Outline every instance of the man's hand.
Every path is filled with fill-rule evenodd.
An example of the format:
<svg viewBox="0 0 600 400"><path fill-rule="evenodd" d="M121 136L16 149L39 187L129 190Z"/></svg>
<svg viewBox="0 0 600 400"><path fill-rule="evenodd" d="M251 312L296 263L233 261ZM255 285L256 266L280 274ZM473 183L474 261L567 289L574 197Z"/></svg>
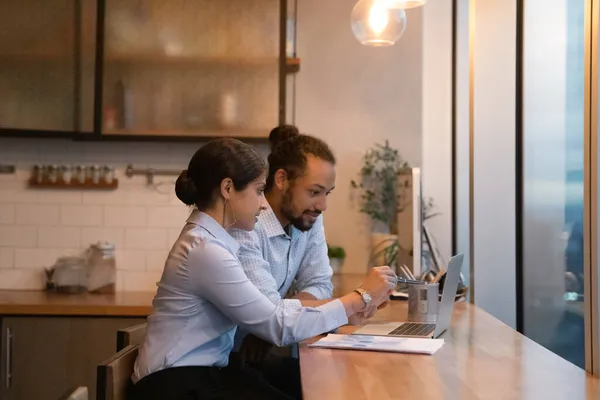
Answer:
<svg viewBox="0 0 600 400"><path fill-rule="evenodd" d="M380 304L378 305L377 310L380 310L388 306L390 301L390 297L393 292L393 290L390 290L387 294L386 296Z"/></svg>
<svg viewBox="0 0 600 400"><path fill-rule="evenodd" d="M348 321L349 325L353 325L355 326L360 325L367 321L367 319L364 312L359 312L361 313L356 313L348 317Z"/></svg>
<svg viewBox="0 0 600 400"><path fill-rule="evenodd" d="M248 364L260 364L266 359L274 345L251 334L248 334L244 339L240 348L239 352L242 365Z"/></svg>
<svg viewBox="0 0 600 400"><path fill-rule="evenodd" d="M350 325L359 325L365 322L376 314L377 311L382 309L389 305L389 297L377 306L373 304L361 312L354 314L348 318Z"/></svg>
<svg viewBox="0 0 600 400"><path fill-rule="evenodd" d="M348 318L350 325L360 325L375 315L378 310L383 308L388 305L387 301L376 307L375 305L371 305L367 308L361 312L354 314Z"/></svg>

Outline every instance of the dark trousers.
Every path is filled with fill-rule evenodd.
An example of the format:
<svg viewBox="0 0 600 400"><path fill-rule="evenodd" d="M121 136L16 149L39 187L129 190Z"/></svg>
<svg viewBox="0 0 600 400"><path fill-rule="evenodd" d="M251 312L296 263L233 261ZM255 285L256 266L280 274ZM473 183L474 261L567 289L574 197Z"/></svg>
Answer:
<svg viewBox="0 0 600 400"><path fill-rule="evenodd" d="M158 371L143 378L133 386L134 400L191 400L210 399L212 400L233 399L264 400L262 399L289 400L294 399L270 385L260 374L251 368L242 369L233 367L222 368L212 367L177 367Z"/></svg>
<svg viewBox="0 0 600 400"><path fill-rule="evenodd" d="M250 371L254 375L258 375L275 388L294 399L298 400L302 400L302 389L301 384L299 360L288 356L278 354L273 352L263 361L259 363L251 363L242 365L238 352L231 352L229 359L229 368L244 371Z"/></svg>

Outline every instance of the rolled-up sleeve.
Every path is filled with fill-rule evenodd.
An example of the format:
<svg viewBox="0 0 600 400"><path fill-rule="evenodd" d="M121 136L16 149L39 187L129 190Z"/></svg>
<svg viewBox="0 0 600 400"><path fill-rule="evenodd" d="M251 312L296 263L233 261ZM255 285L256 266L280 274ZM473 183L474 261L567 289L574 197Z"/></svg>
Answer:
<svg viewBox="0 0 600 400"><path fill-rule="evenodd" d="M225 249L216 244L207 244L204 249L192 249L187 260L190 285L197 295L204 297L236 324L241 325L252 333L279 346L285 346L332 330L348 322L344 306L338 299L318 307L302 307L299 300L283 300L275 305L250 282L237 259Z"/></svg>
<svg viewBox="0 0 600 400"><path fill-rule="evenodd" d="M305 292L310 294L319 300L324 300L333 297L333 286L331 279L333 273L329 261L322 216L320 216L310 231L310 238L303 258L296 276L296 288L298 292Z"/></svg>

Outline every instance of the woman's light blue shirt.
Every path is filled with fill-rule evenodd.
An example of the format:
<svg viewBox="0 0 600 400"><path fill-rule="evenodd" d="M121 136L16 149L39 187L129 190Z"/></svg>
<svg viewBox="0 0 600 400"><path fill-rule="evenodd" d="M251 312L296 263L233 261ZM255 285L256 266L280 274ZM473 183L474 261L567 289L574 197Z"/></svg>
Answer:
<svg viewBox="0 0 600 400"><path fill-rule="evenodd" d="M148 374L167 368L183 366L226 366L232 349L236 327L240 325L250 332L279 346L285 346L332 330L349 322L343 305L339 299L315 308L302 307L299 300L285 300L276 306L248 280L237 257L239 245L219 223L205 213L195 210L190 216L179 237L170 251L153 303L153 313L148 318L147 332L136 362L132 378L135 383Z"/></svg>

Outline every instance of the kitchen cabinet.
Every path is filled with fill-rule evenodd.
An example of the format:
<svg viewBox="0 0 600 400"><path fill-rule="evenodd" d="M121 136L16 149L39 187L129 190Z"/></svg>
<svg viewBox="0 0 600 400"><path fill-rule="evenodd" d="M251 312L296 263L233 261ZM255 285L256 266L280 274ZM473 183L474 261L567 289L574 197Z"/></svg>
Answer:
<svg viewBox="0 0 600 400"><path fill-rule="evenodd" d="M7 0L0 3L0 22L3 33L0 37L0 136L23 135L96 139L138 139L210 137L266 138L273 127L286 121L286 103L290 103L288 73L298 71L298 60L295 56L295 0L89 0L58 0L50 2L42 0Z"/></svg>
<svg viewBox="0 0 600 400"><path fill-rule="evenodd" d="M91 95L90 90L93 86L93 59L95 20L94 1L79 2L70 0L9 0L0 2L0 92L0 129L18 134L34 130L52 135L71 134L79 130L92 128L90 116L93 110L90 102L79 102L80 98Z"/></svg>
<svg viewBox="0 0 600 400"><path fill-rule="evenodd" d="M265 137L278 122L280 48L279 43L280 15L280 0L207 0L185 1L161 0L106 0L103 81L103 114L102 133L109 135L135 135L218 136Z"/></svg>
<svg viewBox="0 0 600 400"><path fill-rule="evenodd" d="M0 365L0 375L1 379L0 400L18 400L22 399L37 400L57 399L70 389L79 386L87 386L90 393L90 399L95 398L96 376L96 365L116 352L116 330L145 322L145 318L89 317L40 317L12 316L1 319L2 338L2 361Z"/></svg>

